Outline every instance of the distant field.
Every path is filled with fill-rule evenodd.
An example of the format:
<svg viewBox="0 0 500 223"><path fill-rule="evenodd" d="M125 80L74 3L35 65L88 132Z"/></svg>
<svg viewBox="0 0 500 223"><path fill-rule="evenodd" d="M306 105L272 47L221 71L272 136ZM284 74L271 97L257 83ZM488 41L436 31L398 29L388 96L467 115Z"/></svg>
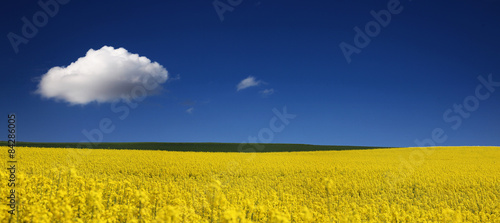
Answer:
<svg viewBox="0 0 500 223"><path fill-rule="evenodd" d="M383 147L350 146L325 146L302 144L246 144L242 145L238 143L170 143L148 142L111 143L100 143L91 147L89 144L69 143L52 143L30 142L17 142L15 146L22 147L34 147L57 148L83 148L106 149L123 149L146 150L178 151L212 152L285 152L308 151L324 151L333 150L337 151L346 150L361 150L381 148ZM0 145L7 145L6 141L0 141Z"/></svg>

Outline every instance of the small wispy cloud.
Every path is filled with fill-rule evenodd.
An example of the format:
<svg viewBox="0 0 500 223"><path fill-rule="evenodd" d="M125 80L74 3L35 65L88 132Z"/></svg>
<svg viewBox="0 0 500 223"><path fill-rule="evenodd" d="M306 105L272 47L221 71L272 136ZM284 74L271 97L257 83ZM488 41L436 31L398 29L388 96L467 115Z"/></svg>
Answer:
<svg viewBox="0 0 500 223"><path fill-rule="evenodd" d="M275 90L272 88L268 89L266 89L258 92L263 96L261 97L267 97L273 94L274 94Z"/></svg>
<svg viewBox="0 0 500 223"><path fill-rule="evenodd" d="M240 82L237 86L237 91L238 91L251 87L257 86L263 83L262 82L261 80L256 80L255 77L251 76L250 76L240 81Z"/></svg>
<svg viewBox="0 0 500 223"><path fill-rule="evenodd" d="M175 76L169 77L168 81L173 82L171 81L176 81L181 79L180 74L176 74Z"/></svg>
<svg viewBox="0 0 500 223"><path fill-rule="evenodd" d="M184 101L180 103L180 105L185 106L194 106L196 103L197 102L190 99L187 99L185 100Z"/></svg>
<svg viewBox="0 0 500 223"><path fill-rule="evenodd" d="M193 113L194 109L194 107L191 107L187 109L186 112L186 113L191 114Z"/></svg>

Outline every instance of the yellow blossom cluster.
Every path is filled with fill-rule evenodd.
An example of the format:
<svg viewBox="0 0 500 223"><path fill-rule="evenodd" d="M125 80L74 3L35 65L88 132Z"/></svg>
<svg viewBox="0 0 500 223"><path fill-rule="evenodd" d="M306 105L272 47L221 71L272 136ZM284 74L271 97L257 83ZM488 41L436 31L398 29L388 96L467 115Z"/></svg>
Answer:
<svg viewBox="0 0 500 223"><path fill-rule="evenodd" d="M43 148L17 147L16 205L15 215L9 214L6 199L11 188L7 185L9 174L5 167L0 173L0 194L2 201L0 208L0 222L462 222L500 222L500 147L440 147L424 150L420 148L404 148L339 151L261 153L227 153L94 149ZM0 154L1 161L7 166L8 156L7 152ZM6 147L0 147L0 151L8 151Z"/></svg>

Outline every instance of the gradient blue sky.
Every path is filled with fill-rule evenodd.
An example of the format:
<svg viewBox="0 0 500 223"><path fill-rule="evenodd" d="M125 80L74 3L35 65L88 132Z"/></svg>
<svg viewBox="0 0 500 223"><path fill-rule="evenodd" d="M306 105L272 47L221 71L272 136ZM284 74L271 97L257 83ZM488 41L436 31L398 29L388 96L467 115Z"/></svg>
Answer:
<svg viewBox="0 0 500 223"><path fill-rule="evenodd" d="M339 47L340 42L353 43L356 25L361 28L374 19L369 11L387 9L387 1L266 1L244 0L220 20L211 1L119 1L72 1L59 7L59 12L26 44L21 44L16 55L7 37L9 31L20 35L23 16L30 18L41 9L37 1L4 1L0 10L1 20L0 62L2 69L0 95L0 112L7 123L7 114L13 112L17 114L17 140L41 142L78 142L86 139L81 130L97 129L102 118L110 118L116 128L112 133L104 134L103 141L112 142L150 141L157 142L242 142L267 127L274 114L271 109L287 107L289 113L297 115L283 131L274 134L273 143L298 143L336 145L415 146L414 140L429 138L434 128L442 128L448 139L437 145L500 145L500 86L485 100L480 100L479 107L455 129L450 128L456 123L443 120L443 113L473 94L480 82L476 77L491 74L494 81L500 81L500 1L488 0L468 1L400 1L402 12L392 16L389 24L358 54L353 54L351 63L347 62ZM143 101L123 121L111 110L109 103L78 105L43 98L35 93L39 78L54 66L67 66L81 57L90 49L98 49L105 45L124 48L161 64L168 70L171 79L163 85L164 91ZM265 84L236 91L236 85L247 76L253 76ZM264 97L258 92L274 88L274 94ZM2 141L7 138L7 124L1 137Z"/></svg>

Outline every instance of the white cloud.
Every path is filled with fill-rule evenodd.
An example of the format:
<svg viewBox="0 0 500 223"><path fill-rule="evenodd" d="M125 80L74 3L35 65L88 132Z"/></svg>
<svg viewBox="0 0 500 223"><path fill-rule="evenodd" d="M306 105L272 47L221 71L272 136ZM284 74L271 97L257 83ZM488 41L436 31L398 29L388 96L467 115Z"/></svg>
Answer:
<svg viewBox="0 0 500 223"><path fill-rule="evenodd" d="M269 88L271 89L266 89L258 92L264 97L266 97L271 95L275 93L273 92L275 92L273 88Z"/></svg>
<svg viewBox="0 0 500 223"><path fill-rule="evenodd" d="M194 110L194 108L192 107L188 109L185 111L189 114L192 114Z"/></svg>
<svg viewBox="0 0 500 223"><path fill-rule="evenodd" d="M156 62L152 62L146 57L130 53L125 49L105 46L98 50L90 49L85 56L80 58L66 67L61 67L57 66L50 69L47 73L42 76L36 92L44 97L68 102L72 104L86 104L95 101L100 103L105 102L110 102L119 99L130 99L134 97L141 98L151 94L156 93L161 89L161 84L165 82L168 78L168 72L164 67Z"/></svg>
<svg viewBox="0 0 500 223"><path fill-rule="evenodd" d="M259 80L258 82L255 78L256 77L250 76L241 81L237 86L237 91L238 91L251 87L260 85L263 82Z"/></svg>

